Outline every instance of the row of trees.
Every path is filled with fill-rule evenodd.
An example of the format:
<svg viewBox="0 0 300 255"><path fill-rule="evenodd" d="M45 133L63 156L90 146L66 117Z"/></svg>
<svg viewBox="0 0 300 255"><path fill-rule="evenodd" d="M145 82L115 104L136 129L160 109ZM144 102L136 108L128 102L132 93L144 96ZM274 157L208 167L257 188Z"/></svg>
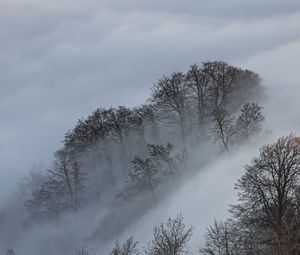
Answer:
<svg viewBox="0 0 300 255"><path fill-rule="evenodd" d="M154 106L157 119L165 125L170 126L178 130L181 137L181 144L186 145L187 141L203 135L208 124L215 121L215 115L217 111L225 111L229 114L233 113L244 103L251 100L259 94L260 86L260 79L258 75L250 71L234 67L222 62L205 62L201 68L197 65L192 65L186 74L179 72L172 73L169 77L164 77L157 82L152 89L152 97L150 101Z"/></svg>
<svg viewBox="0 0 300 255"><path fill-rule="evenodd" d="M152 88L151 97L145 105L131 109L123 106L116 108L98 109L84 120L79 120L74 129L66 133L62 148L55 155L53 166L42 174L42 178L32 175L34 181L29 195L24 204L34 218L57 218L61 213L71 210L75 212L80 208L90 203L109 204L117 197L119 202L121 197L124 203L131 198L147 193L151 194L151 199L156 200L155 189L171 177L176 177L183 173L189 152L202 146L202 141L209 139L218 141L224 150L229 150L230 146L243 141L259 131L264 118L261 113L261 107L254 103L246 103L259 95L261 89L259 76L251 71L245 70L231 66L223 62L206 62L202 66L192 65L186 73L176 72L161 78ZM242 109L239 115L238 109Z"/></svg>
<svg viewBox="0 0 300 255"><path fill-rule="evenodd" d="M81 205L82 197L85 188L84 184L88 170L80 166L80 162L76 159L74 154L62 149L55 154L56 160L54 163L54 168L47 171L47 177L42 181L34 184L38 186L32 193L32 198L26 201L26 207L29 208L35 217L43 215L47 217L57 217L59 213L65 209L70 208L76 212ZM132 197L142 191L146 191L151 192L154 198L154 186L164 179L165 176L173 176L181 172L179 168L183 169L186 158L186 150L180 153L173 153L173 145L167 142L167 146L151 144L147 144L143 157L137 155L132 161L132 169L129 169L127 179L128 186L126 187L122 197ZM252 136L260 130L264 118L261 112L261 107L254 103L251 104L247 103L243 107L239 116L235 119L231 117L225 112L218 112L217 120L212 130L215 135L215 140L220 141L227 151L230 144L243 141ZM98 195L99 190L95 190ZM98 167L94 164L93 167Z"/></svg>

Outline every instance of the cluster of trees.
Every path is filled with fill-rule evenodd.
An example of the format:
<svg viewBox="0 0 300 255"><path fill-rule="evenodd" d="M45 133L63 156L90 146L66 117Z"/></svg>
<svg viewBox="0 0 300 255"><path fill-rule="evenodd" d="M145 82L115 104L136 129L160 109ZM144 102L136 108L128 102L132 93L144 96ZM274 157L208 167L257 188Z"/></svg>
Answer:
<svg viewBox="0 0 300 255"><path fill-rule="evenodd" d="M184 147L188 143L193 145L193 141L203 138L207 135L207 131L211 125L219 121L218 118L232 118L234 113L246 102L258 96L260 89L260 77L256 74L250 71L234 67L222 62L205 62L201 68L197 65L192 65L186 74L179 72L172 73L169 77L164 77L157 82L152 89L152 97L150 101L155 106L157 119L162 123L177 130L181 138L181 143ZM226 117L219 117L225 113Z"/></svg>
<svg viewBox="0 0 300 255"><path fill-rule="evenodd" d="M264 120L261 107L255 101L261 94L260 76L253 72L231 66L223 62L214 61L192 66L185 72L175 72L158 80L152 88L151 96L144 105L132 108L122 106L98 109L85 119L79 120L75 127L65 134L62 148L55 153L53 163L48 169L32 172L23 183L22 193L26 210L22 225L27 227L37 221L57 220L65 213L75 213L84 208L96 205L100 208L105 208L105 212L95 232L98 238L109 239L120 233L133 221L150 209L164 197L177 187L182 176L187 176L194 152L210 143L218 142L220 146L215 146L216 152L227 151L250 138L260 131Z"/></svg>
<svg viewBox="0 0 300 255"><path fill-rule="evenodd" d="M74 129L66 133L63 148L56 153L54 165L44 173L42 178L32 175L35 183L25 204L34 218L56 218L63 212L67 210L77 211L80 207L93 202L104 203L112 200L121 193L127 198L147 191L155 199L154 188L168 176L173 176L181 171L184 167L183 161L187 158L188 151L201 145L201 141L210 137L221 143L223 149L228 150L230 146L247 139L259 130L264 119L261 113L261 107L254 103L247 103L260 94L260 77L252 71L239 69L222 62L206 62L202 66L192 65L186 73L176 72L161 78L152 88L152 94L147 104L131 109L123 106L107 109L99 108L84 120L79 120ZM239 117L237 109L242 109Z"/></svg>

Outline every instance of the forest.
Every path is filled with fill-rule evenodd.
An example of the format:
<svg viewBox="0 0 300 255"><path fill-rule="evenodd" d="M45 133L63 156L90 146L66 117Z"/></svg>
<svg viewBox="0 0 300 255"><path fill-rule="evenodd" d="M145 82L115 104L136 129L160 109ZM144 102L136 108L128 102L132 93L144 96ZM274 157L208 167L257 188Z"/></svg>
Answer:
<svg viewBox="0 0 300 255"><path fill-rule="evenodd" d="M72 217L86 222L84 211L93 211L97 216L97 224L88 229L89 234L83 238L82 243L64 247L60 254L81 255L172 255L195 254L220 255L298 255L300 247L300 138L292 134L287 134L270 144L262 146L256 156L244 167L243 174L235 184L237 203L228 206L229 219L217 219L213 222L207 223L207 230L202 237L195 237L195 228L185 223L185 215L180 211L165 221L152 226L152 238L145 243L137 242L135 232L124 240L123 235L127 233L128 229L156 208L179 189L187 180L191 179L216 158L226 157L246 144L254 143L262 137L268 135L268 131L264 127L265 118L261 104L265 96L265 90L259 75L252 71L233 66L221 61L213 61L191 65L186 72L174 72L158 79L151 88L151 94L145 104L132 108L122 106L97 109L88 116L79 120L74 128L65 133L61 148L54 153L54 160L50 167L39 165L21 180L13 202L0 210L0 224L1 232L10 234L0 236L0 247L5 247L0 254L14 255L29 254L19 248L15 248L16 241L38 226L64 226L65 218ZM189 245L192 238L203 239L198 245L196 250ZM22 212L17 214L11 211Z"/></svg>

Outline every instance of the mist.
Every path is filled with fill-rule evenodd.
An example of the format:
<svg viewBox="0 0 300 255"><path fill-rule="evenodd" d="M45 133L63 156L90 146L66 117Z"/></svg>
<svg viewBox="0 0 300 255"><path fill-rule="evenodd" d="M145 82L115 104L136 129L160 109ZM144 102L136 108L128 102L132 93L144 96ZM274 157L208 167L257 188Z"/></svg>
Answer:
<svg viewBox="0 0 300 255"><path fill-rule="evenodd" d="M179 1L150 2L88 1L11 1L1 0L0 4L1 36L0 48L1 88L0 114L2 118L0 141L1 178L0 183L0 207L5 223L0 224L0 254L4 254L8 248L13 248L17 254L72 254L84 246L93 254L109 254L116 240L124 241L132 235L143 246L152 239L153 227L182 212L186 225L195 226L190 248L195 255L203 243L205 230L216 219L225 219L229 216L228 205L236 203L237 197L234 185L244 172L244 166L249 163L263 145L275 142L281 135L299 134L300 124L299 116L300 74L298 68L300 64L300 5L295 1L267 1L246 3L231 1L225 4L215 2L195 1L183 4ZM20 193L20 187L33 168L39 168L43 172L52 167L54 159L53 153L61 148L65 132L73 129L79 119L84 119L99 107L115 107L122 105L132 108L146 103L151 94L151 87L163 76L178 71L186 72L191 64L217 60L224 61L231 65L254 71L262 78L263 96L255 99L261 106L265 121L260 135L224 154L220 153L218 144L210 140L190 154L190 173L176 181L174 187L170 181L160 191L163 195L153 208L142 211L119 232L104 240L96 234L99 224L111 210L110 190L105 191L105 197L100 204L89 203L76 214L70 212L64 213L58 222L42 221L31 226L25 220L29 213L24 208L25 194ZM173 139L176 153L180 143L170 131L163 139L163 143ZM126 172L118 176L118 191L122 192ZM118 162L115 169L123 168L123 162Z"/></svg>

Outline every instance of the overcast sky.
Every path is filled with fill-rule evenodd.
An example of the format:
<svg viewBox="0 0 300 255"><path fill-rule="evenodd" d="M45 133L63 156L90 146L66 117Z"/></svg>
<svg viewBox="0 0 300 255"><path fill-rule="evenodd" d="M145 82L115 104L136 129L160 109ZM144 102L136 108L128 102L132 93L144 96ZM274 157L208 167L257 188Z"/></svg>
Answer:
<svg viewBox="0 0 300 255"><path fill-rule="evenodd" d="M7 193L12 191L19 178L30 169L32 165L41 162L48 164L52 157L53 152L59 148L65 132L73 127L78 118L84 117L98 107L123 105L131 106L143 103L149 95L149 87L164 74L179 70L186 70L190 64L210 60L221 60L253 70L259 73L281 105L290 97L279 92L288 83L297 88L300 84L299 68L300 64L300 1L254 0L250 1L234 0L219 1L213 0L90 0L0 0L0 137L0 202Z"/></svg>

